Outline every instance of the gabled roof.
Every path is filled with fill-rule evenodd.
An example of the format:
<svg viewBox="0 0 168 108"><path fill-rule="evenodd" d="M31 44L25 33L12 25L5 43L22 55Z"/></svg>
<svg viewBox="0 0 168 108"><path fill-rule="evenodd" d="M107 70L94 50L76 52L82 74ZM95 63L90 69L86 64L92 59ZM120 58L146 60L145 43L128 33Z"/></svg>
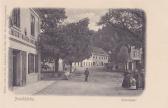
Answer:
<svg viewBox="0 0 168 108"><path fill-rule="evenodd" d="M105 52L102 48L96 47L92 47L92 54L99 55L101 55L108 56L107 52Z"/></svg>

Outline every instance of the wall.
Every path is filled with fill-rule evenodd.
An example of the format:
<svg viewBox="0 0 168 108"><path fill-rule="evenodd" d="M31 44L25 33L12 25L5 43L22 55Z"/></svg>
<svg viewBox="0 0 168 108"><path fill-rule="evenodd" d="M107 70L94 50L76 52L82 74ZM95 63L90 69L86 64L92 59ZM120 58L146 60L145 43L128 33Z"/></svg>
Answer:
<svg viewBox="0 0 168 108"><path fill-rule="evenodd" d="M37 39L37 38L39 34L39 17L38 19L39 16L31 9L22 8L21 11L20 18L21 16L21 30L23 34L25 32L25 28L27 32L27 36L32 38ZM31 25L31 16L32 14L35 18L35 37L33 36L31 36L31 27L30 29Z"/></svg>

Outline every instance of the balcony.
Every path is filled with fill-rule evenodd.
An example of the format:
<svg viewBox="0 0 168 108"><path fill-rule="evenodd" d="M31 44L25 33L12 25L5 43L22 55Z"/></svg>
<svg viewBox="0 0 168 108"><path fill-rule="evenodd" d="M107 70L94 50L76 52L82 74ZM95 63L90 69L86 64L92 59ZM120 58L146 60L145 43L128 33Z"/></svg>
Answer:
<svg viewBox="0 0 168 108"><path fill-rule="evenodd" d="M20 31L21 30L14 26L12 27L10 27L9 32L10 35L13 36L19 40L26 42L30 44L36 45L36 43L35 39L31 37L31 38L27 36Z"/></svg>

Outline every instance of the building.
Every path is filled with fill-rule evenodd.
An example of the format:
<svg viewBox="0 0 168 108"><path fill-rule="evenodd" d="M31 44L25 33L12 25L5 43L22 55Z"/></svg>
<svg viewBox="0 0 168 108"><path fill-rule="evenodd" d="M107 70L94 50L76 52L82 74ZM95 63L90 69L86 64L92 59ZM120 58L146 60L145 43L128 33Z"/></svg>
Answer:
<svg viewBox="0 0 168 108"><path fill-rule="evenodd" d="M92 47L91 57L80 62L73 62L72 64L73 68L79 69L92 68L90 67L95 68L99 68L100 66L100 68L105 66L106 62L107 64L109 60L109 55L101 48L96 47Z"/></svg>
<svg viewBox="0 0 168 108"><path fill-rule="evenodd" d="M136 48L135 46L131 46L130 53L130 57L127 63L127 70L130 70L135 71L136 69L140 69L141 68L142 60L142 48Z"/></svg>
<svg viewBox="0 0 168 108"><path fill-rule="evenodd" d="M9 40L8 51L8 78L9 88L13 88L15 86L22 86L38 81L40 78L40 56L38 53L36 44L40 30L40 18L36 11L34 9L26 8L14 8L12 11L8 10L7 17L10 20L7 20L9 24L9 26L7 26L8 32L7 39Z"/></svg>
<svg viewBox="0 0 168 108"><path fill-rule="evenodd" d="M142 48L136 48L135 46L131 46L127 47L125 46L121 46L126 49L125 50L124 52L127 54L125 54L127 57L126 63L119 61L121 62L112 61L107 64L107 69L111 70L112 71L118 71L120 72L127 71L131 70L129 71L135 71L137 69L141 69L145 66L142 67L143 63L142 65L142 59L143 61L142 56Z"/></svg>

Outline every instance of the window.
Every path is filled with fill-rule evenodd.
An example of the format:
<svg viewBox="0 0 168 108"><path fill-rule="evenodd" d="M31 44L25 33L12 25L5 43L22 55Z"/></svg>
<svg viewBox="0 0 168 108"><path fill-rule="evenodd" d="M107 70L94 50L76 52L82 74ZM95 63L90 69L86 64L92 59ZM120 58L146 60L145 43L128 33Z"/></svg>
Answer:
<svg viewBox="0 0 168 108"><path fill-rule="evenodd" d="M13 8L12 15L12 21L13 23L12 24L17 27L20 28L20 9L19 8L15 8L14 10Z"/></svg>
<svg viewBox="0 0 168 108"><path fill-rule="evenodd" d="M31 16L31 35L34 36L35 36L35 18L32 14Z"/></svg>
<svg viewBox="0 0 168 108"><path fill-rule="evenodd" d="M36 55L29 53L28 56L28 73L31 73L38 72L38 55Z"/></svg>
<svg viewBox="0 0 168 108"><path fill-rule="evenodd" d="M33 73L34 71L34 55L30 53L28 55L28 73Z"/></svg>
<svg viewBox="0 0 168 108"><path fill-rule="evenodd" d="M36 55L35 58L35 72L38 72L38 55Z"/></svg>

